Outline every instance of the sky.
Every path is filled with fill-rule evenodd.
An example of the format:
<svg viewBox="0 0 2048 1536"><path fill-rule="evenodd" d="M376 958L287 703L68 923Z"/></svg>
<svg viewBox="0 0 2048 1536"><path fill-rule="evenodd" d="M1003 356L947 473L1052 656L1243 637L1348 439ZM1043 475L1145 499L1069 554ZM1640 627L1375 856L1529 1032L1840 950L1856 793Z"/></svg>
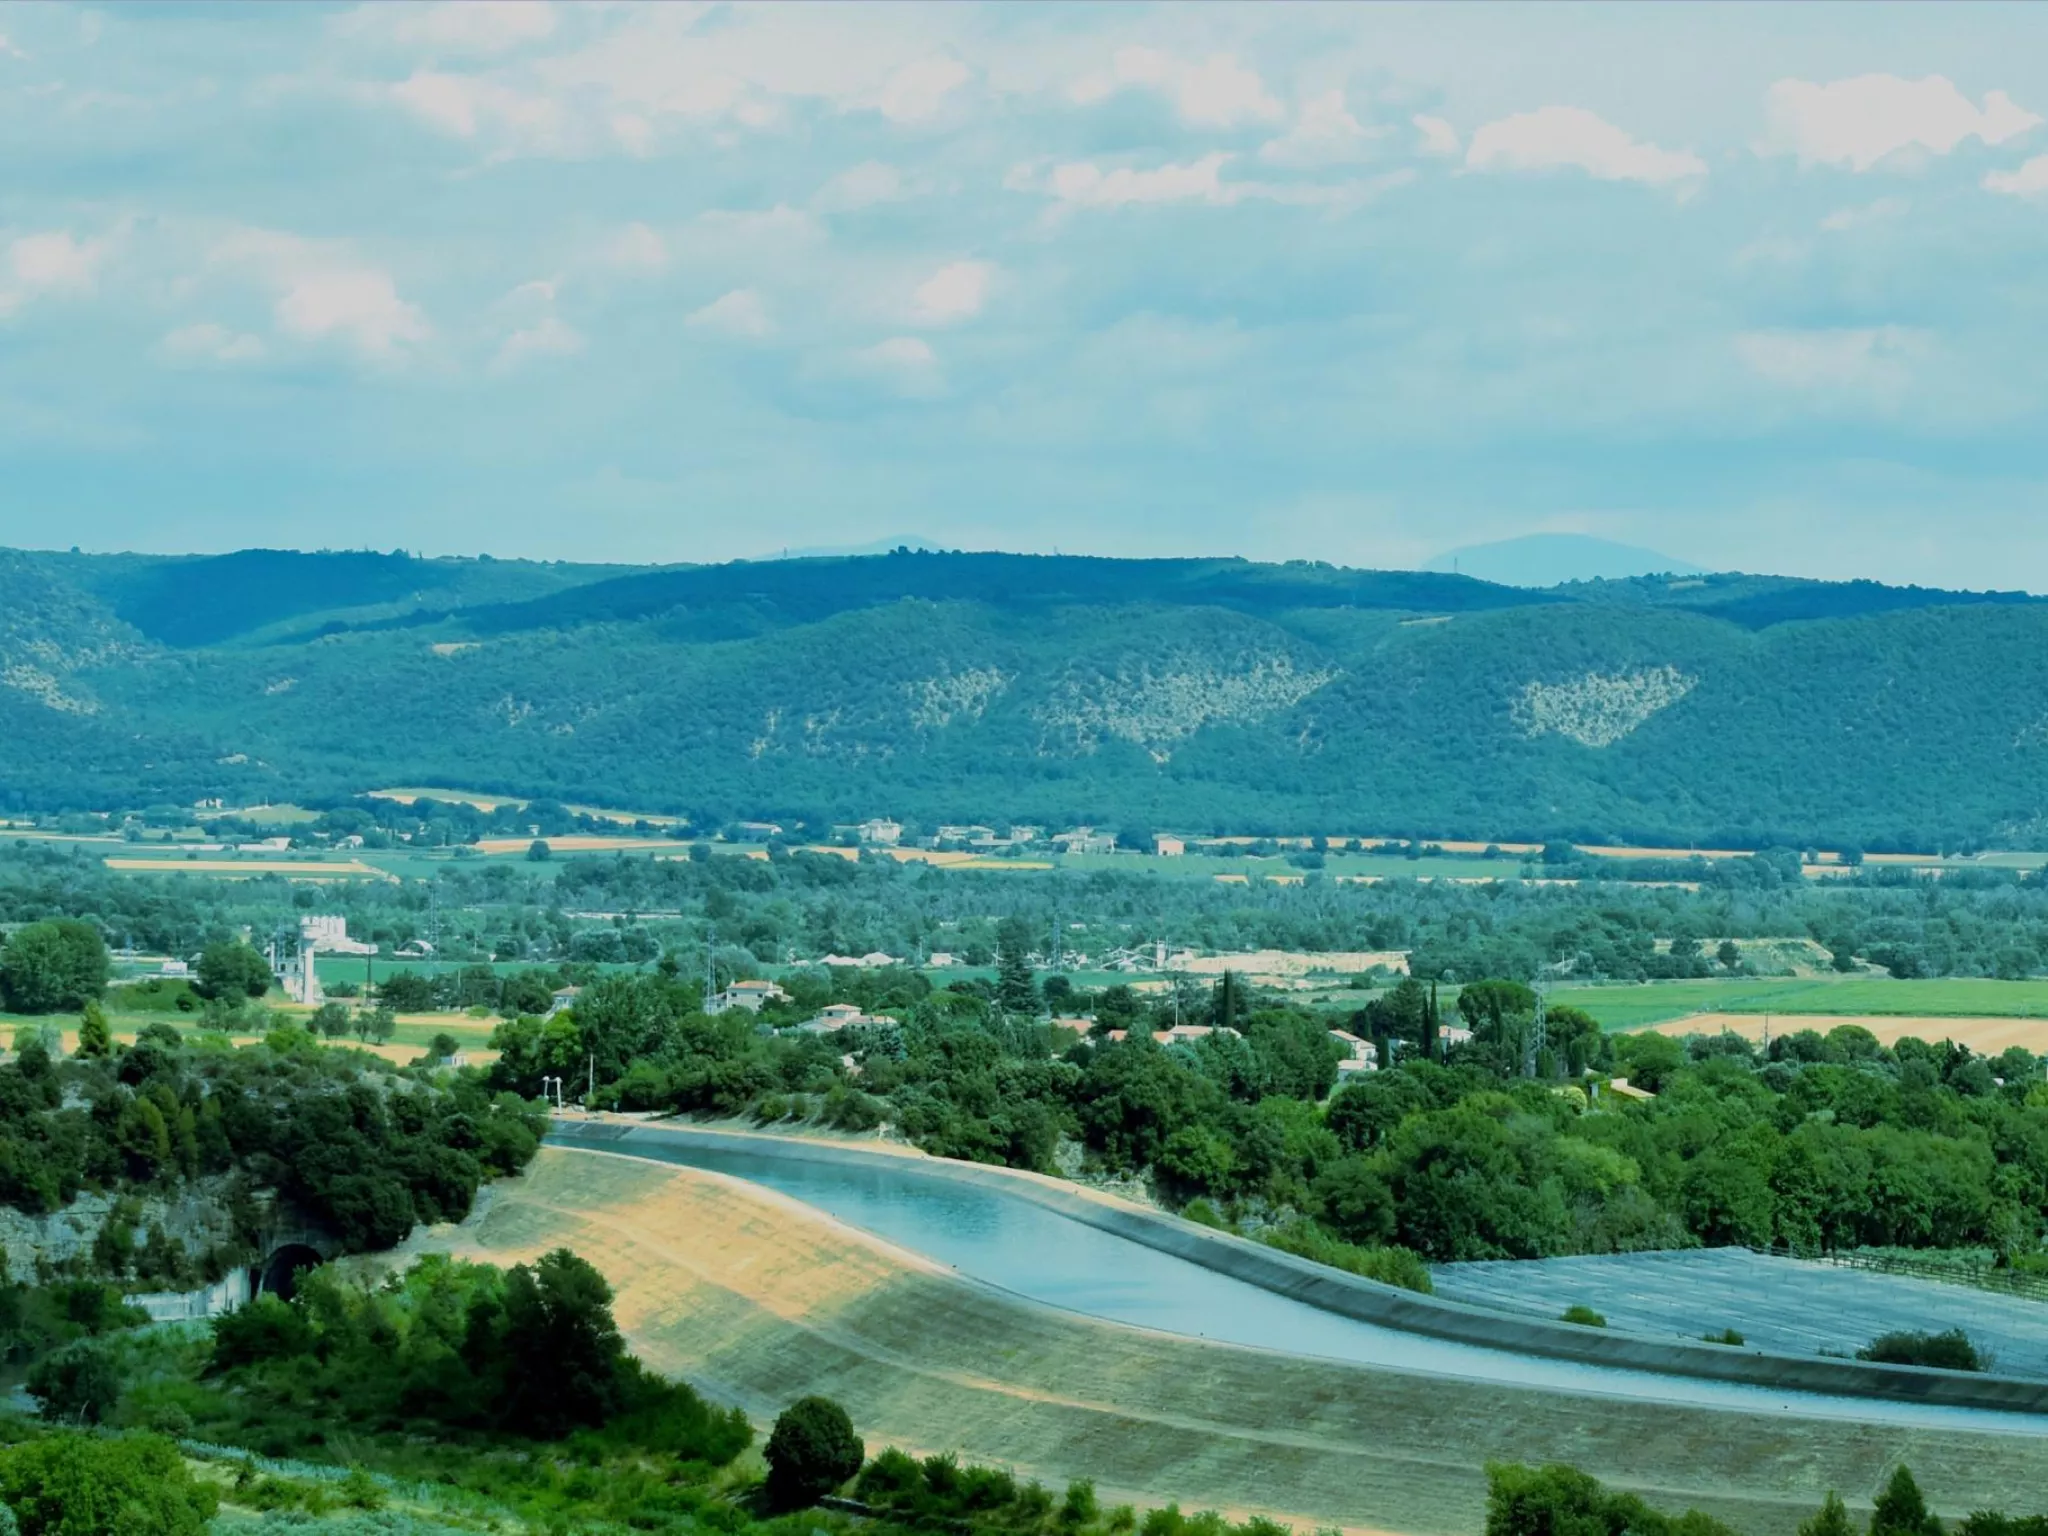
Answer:
<svg viewBox="0 0 2048 1536"><path fill-rule="evenodd" d="M371 548L633 562L718 560L908 536L950 547L1416 564L1450 547L1550 530L1625 540L1710 568L2048 590L2048 7L1880 5L1543 6L558 5L0 7L0 544L94 549Z"/></svg>

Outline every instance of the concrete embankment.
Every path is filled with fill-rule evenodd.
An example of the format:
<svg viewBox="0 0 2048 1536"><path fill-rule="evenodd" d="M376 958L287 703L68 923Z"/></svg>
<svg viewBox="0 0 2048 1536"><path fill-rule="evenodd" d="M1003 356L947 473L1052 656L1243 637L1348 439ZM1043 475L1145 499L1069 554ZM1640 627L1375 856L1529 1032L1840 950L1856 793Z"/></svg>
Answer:
<svg viewBox="0 0 2048 1536"><path fill-rule="evenodd" d="M1252 1242L1036 1174L934 1158L920 1158L917 1173L986 1188L1038 1204L1074 1220L1329 1312L1376 1325L1480 1347L1606 1367L1826 1395L1910 1401L1945 1407L2048 1414L2048 1382L1846 1360L1798 1357L1732 1347L1655 1339L1495 1312L1368 1281ZM738 1149L826 1163L870 1167L895 1155L843 1144L682 1126L558 1120L549 1135L558 1144L656 1152L663 1146Z"/></svg>
<svg viewBox="0 0 2048 1536"><path fill-rule="evenodd" d="M1803 1419L1515 1388L1302 1358L1102 1323L966 1280L756 1185L686 1167L548 1147L523 1179L504 1181L479 1217L417 1237L408 1247L512 1264L565 1244L598 1265L614 1284L619 1321L641 1357L765 1421L795 1397L818 1391L845 1402L869 1442L1002 1464L1054 1486L1089 1476L1114 1500L1269 1512L1298 1524L1450 1536L1484 1527L1484 1465L1491 1460L1573 1463L1668 1510L1699 1507L1753 1536L1787 1536L1832 1487L1864 1508L1902 1460L1945 1514L1991 1505L2031 1506L2048 1482L2048 1437Z"/></svg>

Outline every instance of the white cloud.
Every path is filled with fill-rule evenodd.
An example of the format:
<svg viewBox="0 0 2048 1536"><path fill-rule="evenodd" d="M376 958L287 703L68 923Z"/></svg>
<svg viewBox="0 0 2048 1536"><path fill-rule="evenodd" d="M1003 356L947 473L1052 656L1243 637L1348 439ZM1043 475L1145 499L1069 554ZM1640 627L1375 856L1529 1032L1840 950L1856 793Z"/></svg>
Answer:
<svg viewBox="0 0 2048 1536"><path fill-rule="evenodd" d="M516 330L506 337L494 357L493 369L500 372L508 371L532 359L572 355L584 351L585 341L581 334L558 317L551 314L543 317L533 325Z"/></svg>
<svg viewBox="0 0 2048 1536"><path fill-rule="evenodd" d="M551 5L539 0L449 0L445 3L414 5L379 3L360 6L337 19L336 28L342 34L441 51L467 53L495 53L552 36L558 19Z"/></svg>
<svg viewBox="0 0 2048 1536"><path fill-rule="evenodd" d="M1168 164L1148 171L1123 166L1107 170L1092 162L1072 162L1054 166L1045 180L1044 189L1064 204L1100 207L1185 201L1224 202L1228 198L1221 181L1221 170L1231 157L1218 151L1186 164Z"/></svg>
<svg viewBox="0 0 2048 1536"><path fill-rule="evenodd" d="M758 291L750 288L741 288L730 291L687 316L688 325L738 337L759 338L772 334L775 327L764 300Z"/></svg>
<svg viewBox="0 0 2048 1536"><path fill-rule="evenodd" d="M95 286L98 270L112 250L113 239L81 240L65 229L33 233L15 239L8 248L8 259L14 280L24 291L37 292L85 293Z"/></svg>
<svg viewBox="0 0 2048 1536"><path fill-rule="evenodd" d="M1377 176L1327 183L1224 180L1220 172L1235 157L1216 151L1196 161L1144 169L1123 166L1106 168L1094 162L1069 162L1048 167L1043 161L1015 166L1004 179L1005 188L1015 191L1038 192L1055 199L1054 218L1078 208L1192 202L1226 206L1253 200L1336 210L1360 206L1386 191L1415 180L1413 171L1405 167Z"/></svg>
<svg viewBox="0 0 2048 1536"><path fill-rule="evenodd" d="M975 317L984 306L994 270L992 263L980 261L959 261L941 267L917 288L913 296L913 314L919 322L930 325L944 325Z"/></svg>
<svg viewBox="0 0 2048 1536"><path fill-rule="evenodd" d="M1079 104L1092 104L1128 88L1148 88L1170 95L1183 122L1208 127L1230 127L1247 122L1274 122L1285 116L1281 104L1268 92L1261 77L1230 54L1219 54L1197 64L1150 48L1130 47L1117 50L1107 72L1086 77L1071 86L1068 96Z"/></svg>
<svg viewBox="0 0 2048 1536"><path fill-rule="evenodd" d="M1820 229L1830 232L1844 232L1866 225L1888 221L1902 216L1910 209L1906 200L1885 196L1865 205L1843 208L1832 211L1821 220Z"/></svg>
<svg viewBox="0 0 2048 1536"><path fill-rule="evenodd" d="M831 211L850 211L878 204L901 200L912 194L901 172L894 165L870 160L849 168L828 182L812 199L813 205Z"/></svg>
<svg viewBox="0 0 2048 1536"><path fill-rule="evenodd" d="M694 223L698 229L725 247L743 246L764 247L777 251L819 239L824 231L820 221L807 211L783 203L767 209L739 210L711 209L699 214Z"/></svg>
<svg viewBox="0 0 2048 1536"><path fill-rule="evenodd" d="M641 273L657 273L667 268L670 259L667 245L661 235L645 223L635 221L624 228L609 244L607 255L610 264L622 270Z"/></svg>
<svg viewBox="0 0 2048 1536"><path fill-rule="evenodd" d="M26 59L30 56L13 44L6 34L0 32L0 56L14 57L20 59Z"/></svg>
<svg viewBox="0 0 2048 1536"><path fill-rule="evenodd" d="M1419 153L1442 156L1455 156L1461 152L1461 141L1454 127L1446 119L1418 113L1410 119L1420 136L1418 147Z"/></svg>
<svg viewBox="0 0 2048 1536"><path fill-rule="evenodd" d="M910 398L930 398L944 392L944 380L937 355L926 341L914 337L893 337L854 354L850 359L851 371L874 380L895 393Z"/></svg>
<svg viewBox="0 0 2048 1536"><path fill-rule="evenodd" d="M282 333L305 341L339 341L364 357L387 361L403 357L408 349L426 340L432 332L419 308L399 297L392 275L356 257L347 247L275 231L249 228L236 231L215 245L210 259L215 266L245 274L273 293L273 319Z"/></svg>
<svg viewBox="0 0 2048 1536"><path fill-rule="evenodd" d="M556 154L571 147L572 128L559 103L544 94L521 91L479 76L422 70L388 89L392 99L419 120L465 141L487 136L505 150Z"/></svg>
<svg viewBox="0 0 2048 1536"><path fill-rule="evenodd" d="M1304 103L1295 122L1286 134L1267 143L1258 151L1260 160L1284 166L1321 166L1357 160L1370 152L1371 141L1385 136L1388 129L1364 127L1348 110L1343 91L1332 89Z"/></svg>
<svg viewBox="0 0 2048 1536"><path fill-rule="evenodd" d="M1786 388L1820 392L1857 391L1895 397L1909 381L1911 361L1925 350L1923 335L1906 327L1888 327L1799 330L1760 330L1738 334L1733 343L1740 359L1760 377Z"/></svg>
<svg viewBox="0 0 2048 1536"><path fill-rule="evenodd" d="M1575 107L1550 106L1487 123L1474 132L1466 157L1467 166L1476 170L1543 170L1575 167L1598 179L1636 181L1656 186L1706 174L1707 165L1689 151L1674 151L1637 140L1589 110Z"/></svg>
<svg viewBox="0 0 2048 1536"><path fill-rule="evenodd" d="M1794 79L1777 81L1766 96L1767 131L1759 152L1796 154L1803 163L1841 165L1862 173L1901 150L1947 154L1969 137L1994 146L2042 122L2040 117L2019 107L2002 91L1990 91L1979 109L1944 75L1911 80L1888 74L1870 74L1824 84Z"/></svg>
<svg viewBox="0 0 2048 1536"><path fill-rule="evenodd" d="M259 360L265 355L265 344L255 335L237 332L216 323L202 322L175 329L164 336L159 343L160 352L169 360L182 363L235 363Z"/></svg>
<svg viewBox="0 0 2048 1536"><path fill-rule="evenodd" d="M876 105L881 114L895 123L922 123L938 114L950 94L970 78L970 71L956 60L943 56L914 61L893 72L880 90Z"/></svg>
<svg viewBox="0 0 2048 1536"><path fill-rule="evenodd" d="M2048 193L2048 153L2029 159L2012 172L1988 172L1981 182L1985 190L2004 195L2030 196Z"/></svg>

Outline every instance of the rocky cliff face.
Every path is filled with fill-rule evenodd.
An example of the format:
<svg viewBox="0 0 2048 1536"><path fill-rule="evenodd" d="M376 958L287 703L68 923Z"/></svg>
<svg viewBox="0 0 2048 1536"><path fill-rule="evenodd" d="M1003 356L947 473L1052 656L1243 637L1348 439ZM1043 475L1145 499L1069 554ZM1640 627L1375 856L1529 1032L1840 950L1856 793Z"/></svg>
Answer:
<svg viewBox="0 0 2048 1536"><path fill-rule="evenodd" d="M210 1256L246 1247L248 1234L238 1232L236 1205L266 1224L276 1218L266 1201L237 1201L235 1182L227 1177L199 1180L175 1196L119 1197L85 1192L59 1212L33 1215L0 1206L0 1256L8 1280L30 1285L68 1274L100 1273L102 1267L95 1252L109 1224L128 1229L128 1244L139 1258L153 1231L160 1230L199 1273Z"/></svg>

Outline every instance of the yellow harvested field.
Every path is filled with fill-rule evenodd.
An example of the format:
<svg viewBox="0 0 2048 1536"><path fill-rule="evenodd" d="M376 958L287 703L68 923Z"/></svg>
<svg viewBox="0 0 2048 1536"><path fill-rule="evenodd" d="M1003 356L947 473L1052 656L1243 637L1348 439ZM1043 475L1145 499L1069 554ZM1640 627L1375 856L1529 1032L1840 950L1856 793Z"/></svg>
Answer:
<svg viewBox="0 0 2048 1536"><path fill-rule="evenodd" d="M298 880L323 880L365 878L390 879L397 878L360 860L282 861L263 861L231 859L141 858L108 857L102 861L107 869L126 872L197 873L246 878L275 875Z"/></svg>
<svg viewBox="0 0 2048 1536"><path fill-rule="evenodd" d="M1809 1028L1823 1034L1843 1025L1856 1025L1870 1031L1884 1045L1909 1036L1932 1042L1952 1040L1981 1054L1996 1055L2015 1044L2040 1054L2048 1054L2048 1019L2016 1017L1913 1016L1903 1015L1863 1016L1808 1014L1740 1014L1706 1012L1642 1027L1647 1030L1678 1037L1729 1031L1751 1040L1760 1040L1767 1025L1774 1038Z"/></svg>
<svg viewBox="0 0 2048 1536"><path fill-rule="evenodd" d="M1482 1528L1486 1461L1571 1462L1668 1510L1693 1505L1760 1536L1787 1536L1832 1487L1863 1508L1903 1459L1943 1514L2048 1485L2048 1437L1901 1428L1746 1414L1468 1383L1253 1350L1106 1324L979 1285L773 1193L727 1177L594 1152L547 1148L522 1179L496 1184L468 1222L415 1235L395 1258L430 1250L508 1265L566 1245L598 1266L616 1289L615 1315L641 1357L765 1422L794 1398L817 1391L845 1403L868 1443L1005 1465L1054 1487L1092 1476L1108 1500L1268 1513L1302 1528L1327 1526L1441 1536Z"/></svg>

